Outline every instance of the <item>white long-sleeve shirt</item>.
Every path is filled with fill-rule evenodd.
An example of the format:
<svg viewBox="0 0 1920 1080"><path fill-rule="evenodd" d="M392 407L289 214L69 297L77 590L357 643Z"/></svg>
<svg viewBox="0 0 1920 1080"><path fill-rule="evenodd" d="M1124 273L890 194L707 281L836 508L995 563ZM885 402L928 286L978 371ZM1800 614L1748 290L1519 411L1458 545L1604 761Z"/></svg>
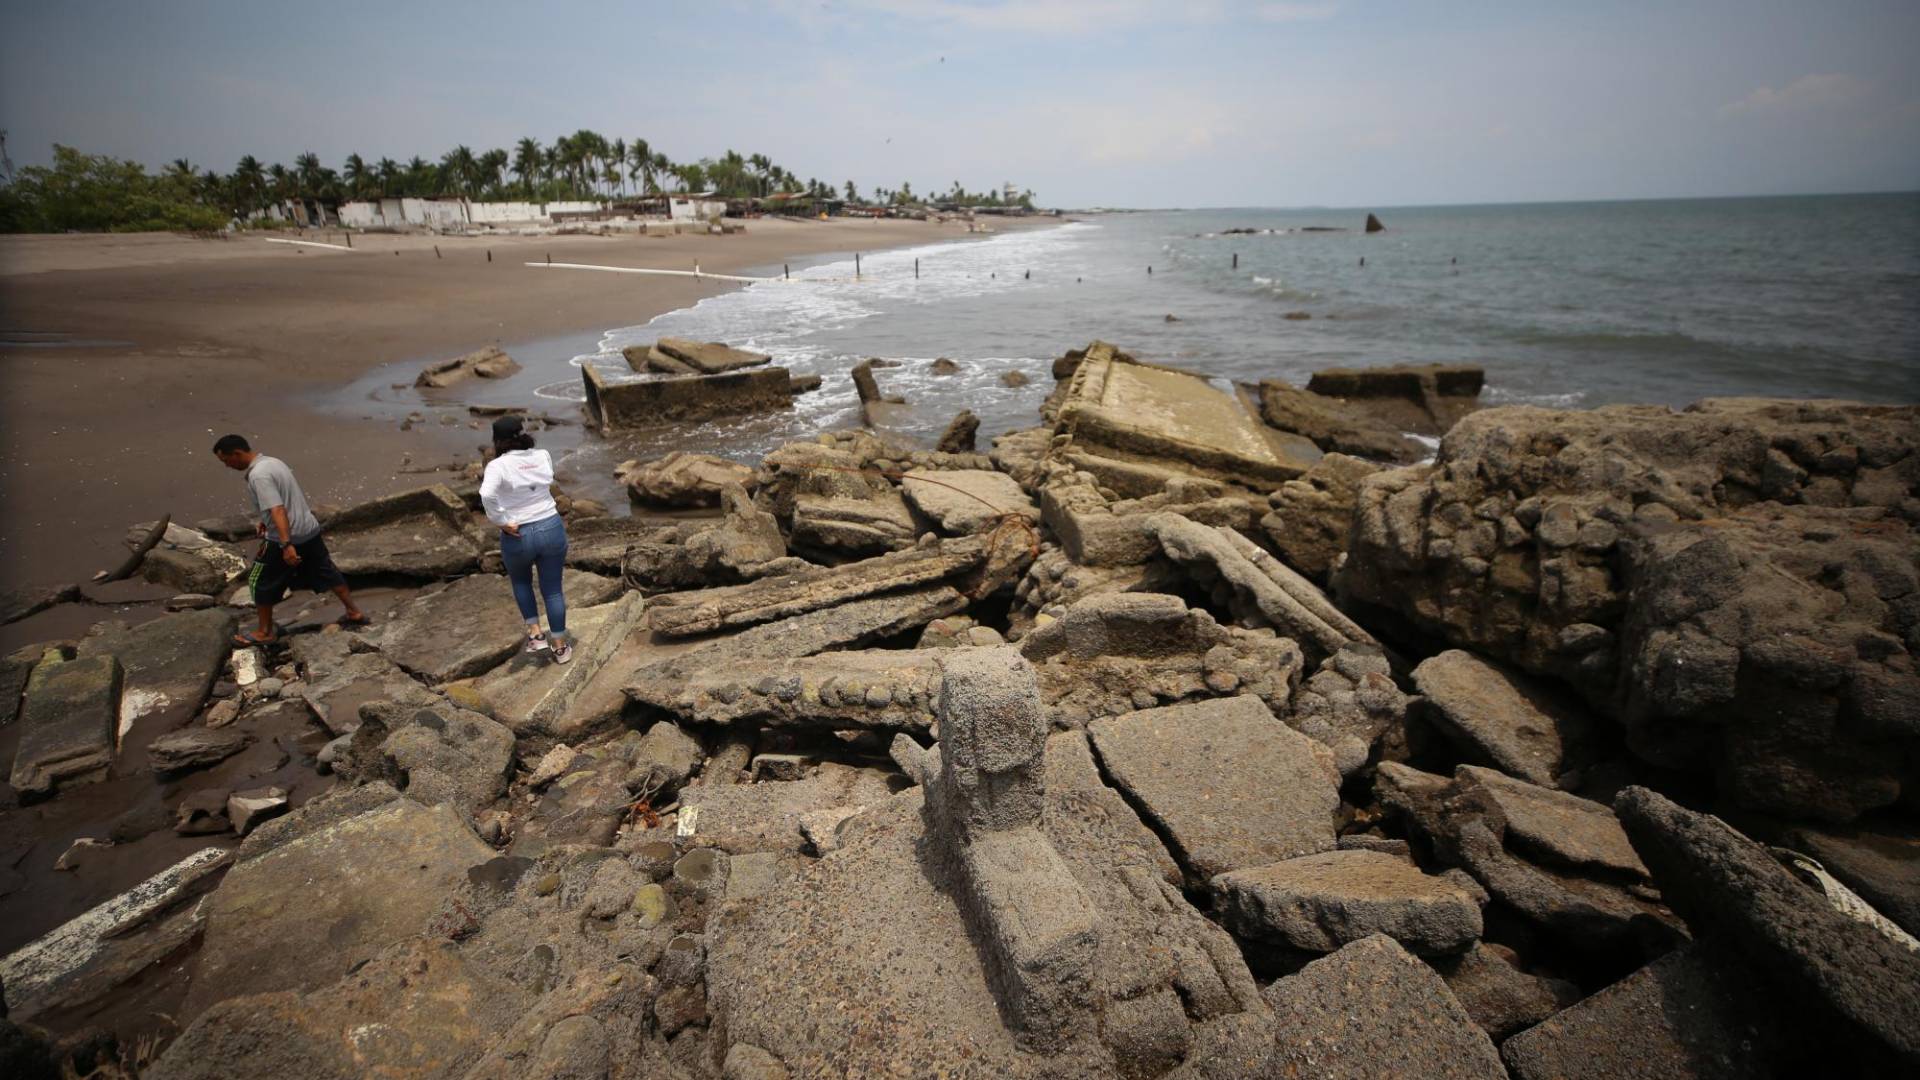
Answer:
<svg viewBox="0 0 1920 1080"><path fill-rule="evenodd" d="M558 513L550 492L553 476L552 458L545 449L512 450L496 457L486 465L480 490L481 501L488 519L497 526L530 524Z"/></svg>

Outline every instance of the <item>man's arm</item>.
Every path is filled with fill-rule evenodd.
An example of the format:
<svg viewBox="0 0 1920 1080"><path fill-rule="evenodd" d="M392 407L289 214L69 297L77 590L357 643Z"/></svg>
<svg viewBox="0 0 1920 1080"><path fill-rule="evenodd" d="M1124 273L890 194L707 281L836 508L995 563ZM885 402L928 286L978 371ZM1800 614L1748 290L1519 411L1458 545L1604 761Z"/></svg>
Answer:
<svg viewBox="0 0 1920 1080"><path fill-rule="evenodd" d="M283 557L288 566L298 566L300 559L297 551L293 546L289 521L285 505L275 505L269 510L274 523L274 530L283 549Z"/></svg>

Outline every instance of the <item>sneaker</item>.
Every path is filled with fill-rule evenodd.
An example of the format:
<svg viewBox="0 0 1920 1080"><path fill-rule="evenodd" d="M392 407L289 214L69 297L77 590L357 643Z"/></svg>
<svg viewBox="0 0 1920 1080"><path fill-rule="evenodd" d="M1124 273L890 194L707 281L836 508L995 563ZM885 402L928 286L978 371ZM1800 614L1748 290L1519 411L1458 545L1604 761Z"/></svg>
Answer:
<svg viewBox="0 0 1920 1080"><path fill-rule="evenodd" d="M524 650L529 653L536 653L550 648L550 644L544 632L528 636Z"/></svg>
<svg viewBox="0 0 1920 1080"><path fill-rule="evenodd" d="M570 662L573 657L573 650L570 644L563 643L553 648L553 661L558 664L565 664Z"/></svg>

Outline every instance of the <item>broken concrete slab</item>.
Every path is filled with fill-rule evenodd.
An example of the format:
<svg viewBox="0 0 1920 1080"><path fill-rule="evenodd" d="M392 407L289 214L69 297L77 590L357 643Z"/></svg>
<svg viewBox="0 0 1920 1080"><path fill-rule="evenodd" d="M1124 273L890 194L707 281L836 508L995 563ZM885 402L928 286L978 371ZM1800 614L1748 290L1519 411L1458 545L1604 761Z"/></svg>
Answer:
<svg viewBox="0 0 1920 1080"><path fill-rule="evenodd" d="M1659 1077L1686 1080L1761 1078L1782 1075L1778 1041L1767 1008L1757 1008L1750 992L1704 961L1693 948L1682 948L1505 1041L1500 1051L1516 1080L1614 1080L1621 1077Z"/></svg>
<svg viewBox="0 0 1920 1080"><path fill-rule="evenodd" d="M852 498L801 493L794 499L791 517L791 538L796 549L830 552L847 555L866 556L901 550L912 546L919 531L917 524L905 501L898 492L889 487L882 491L859 498Z"/></svg>
<svg viewBox="0 0 1920 1080"><path fill-rule="evenodd" d="M429 365L420 372L413 385L422 388L446 388L471 377L494 379L506 378L520 371L521 366L497 346L489 346L465 355Z"/></svg>
<svg viewBox="0 0 1920 1080"><path fill-rule="evenodd" d="M301 635L294 639L289 649L305 676L295 694L305 701L316 719L336 736L353 733L360 725L359 707L372 701L388 701L402 706L428 707L440 704L444 700L380 653L351 651L352 637L340 634Z"/></svg>
<svg viewBox="0 0 1920 1080"><path fill-rule="evenodd" d="M1226 485L1175 478L1155 487L1154 493L1117 501L1110 500L1089 472L1068 474L1055 470L1040 490L1042 518L1075 564L1085 567L1133 566L1160 556L1161 546L1148 526L1150 514L1172 512L1197 523L1233 528L1251 528L1257 508L1245 499L1228 495Z"/></svg>
<svg viewBox="0 0 1920 1080"><path fill-rule="evenodd" d="M740 487L730 486L721 493L722 515L717 519L706 518L655 526L612 518L581 524L579 549L569 548L569 565L599 570L609 561L629 587L652 593L749 581L807 565L787 556L786 543L775 516L755 506Z"/></svg>
<svg viewBox="0 0 1920 1080"><path fill-rule="evenodd" d="M1351 454L1380 461L1412 464L1427 455L1426 448L1396 427L1340 400L1297 388L1281 380L1261 380L1259 394L1261 418L1269 425L1307 438L1324 451Z"/></svg>
<svg viewBox="0 0 1920 1080"><path fill-rule="evenodd" d="M1374 935L1353 943L1272 984L1262 995L1273 1012L1274 1052L1261 1075L1322 1077L1328 1080L1367 1080L1390 1076L1417 1076L1442 1080L1504 1080L1506 1072L1491 1041L1472 1021L1437 974L1384 935Z"/></svg>
<svg viewBox="0 0 1920 1080"><path fill-rule="evenodd" d="M230 728L211 729L200 727L191 727L167 733L148 744L147 750L149 761L156 772L163 773L184 771L217 763L246 748L253 741L250 734Z"/></svg>
<svg viewBox="0 0 1920 1080"><path fill-rule="evenodd" d="M1178 597L1148 592L1091 595L1057 612L1055 619L1025 635L1019 649L1037 669L1042 695L1056 723L1081 728L1092 719L1194 698L1253 693L1277 714L1284 715L1304 663L1294 642L1265 633L1219 626L1207 611L1190 608Z"/></svg>
<svg viewBox="0 0 1920 1080"><path fill-rule="evenodd" d="M1668 899L1701 941L1737 957L1798 1012L1797 1038L1838 1049L1852 1043L1872 1048L1910 1069L1920 1065L1920 996L1888 989L1920 986L1920 954L1833 908L1822 896L1801 884L1762 848L1713 816L1689 811L1643 787L1625 789L1615 802L1622 822Z"/></svg>
<svg viewBox="0 0 1920 1080"><path fill-rule="evenodd" d="M225 610L206 610L171 614L128 628L120 628L81 640L76 650L81 657L111 654L117 658L124 673L118 732L123 737L137 720L165 730L180 725L199 712L232 650L231 638L236 626L236 614Z"/></svg>
<svg viewBox="0 0 1920 1080"><path fill-rule="evenodd" d="M689 375L700 374L692 366L664 352L655 345L630 345L621 350L623 357L633 371L641 373L652 372L673 375Z"/></svg>
<svg viewBox="0 0 1920 1080"><path fill-rule="evenodd" d="M740 632L702 642L689 651L654 662L634 671L630 684L664 684L686 680L702 671L737 670L739 665L771 660L797 658L835 650L857 648L907 632L964 609L968 600L951 586L938 583L862 599L754 626Z"/></svg>
<svg viewBox="0 0 1920 1080"><path fill-rule="evenodd" d="M287 813L290 808L287 789L275 786L268 786L231 793L227 800L227 818L234 831L243 838L263 822Z"/></svg>
<svg viewBox="0 0 1920 1080"><path fill-rule="evenodd" d="M395 609L385 622L362 635L362 639L408 672L435 684L482 674L509 658L524 645L525 631L505 575L474 574L412 599ZM617 580L568 569L562 578L569 606L587 607L609 601L621 590Z"/></svg>
<svg viewBox="0 0 1920 1080"><path fill-rule="evenodd" d="M195 1017L219 1000L272 990L310 990L323 986L372 958L394 941L422 933L445 899L466 882L466 870L495 856L448 806L426 807L410 800L398 800L288 841L235 865L212 896L198 976L189 989L180 1017Z"/></svg>
<svg viewBox="0 0 1920 1080"><path fill-rule="evenodd" d="M361 708L362 725L353 735L351 764L336 763L335 770L362 780L380 778L421 804L451 803L465 813L474 813L492 803L505 789L515 758L516 744L511 730L483 715L445 703L424 709L379 701Z"/></svg>
<svg viewBox="0 0 1920 1080"><path fill-rule="evenodd" d="M1581 999L1581 990L1566 980L1547 978L1522 971L1514 961L1511 950L1477 941L1467 951L1451 956L1427 958L1469 1015L1496 1043L1537 1024Z"/></svg>
<svg viewBox="0 0 1920 1080"><path fill-rule="evenodd" d="M146 553L140 568L144 580L186 592L219 595L248 573L251 562L199 530L169 523L159 543ZM137 550L158 522L147 522L132 526L123 539L129 550Z"/></svg>
<svg viewBox="0 0 1920 1080"><path fill-rule="evenodd" d="M1203 882L1219 874L1334 849L1339 777L1328 749L1281 723L1257 697L1243 696L1167 706L1094 721L1089 728L1098 757L1112 779L1168 843L1192 881Z"/></svg>
<svg viewBox="0 0 1920 1080"><path fill-rule="evenodd" d="M974 470L914 470L905 474L901 486L902 493L915 509L937 523L941 530L950 535L964 535L988 530L1013 517L1036 525L1040 519L1040 510L1011 477L996 471Z"/></svg>
<svg viewBox="0 0 1920 1080"><path fill-rule="evenodd" d="M550 653L521 653L470 683L491 706L491 714L521 736L540 734L561 740L589 733L572 720L573 705L591 681L626 640L640 629L645 619L645 597L629 592L611 603L568 609L568 630L575 657L568 665L553 664Z"/></svg>
<svg viewBox="0 0 1920 1080"><path fill-rule="evenodd" d="M677 338L661 338L654 347L700 374L710 375L768 364L772 361L770 356L728 346L719 342L700 342Z"/></svg>
<svg viewBox="0 0 1920 1080"><path fill-rule="evenodd" d="M807 840L801 829L802 820L820 811L849 806L865 806L883 801L892 794L888 771L825 762L803 779L747 784L703 784L681 790L682 818L689 807L694 809L694 842L735 854L766 851L799 853L806 850Z"/></svg>
<svg viewBox="0 0 1920 1080"><path fill-rule="evenodd" d="M1449 650L1424 660L1411 674L1439 727L1475 761L1489 764L1530 783L1548 787L1560 787L1559 778L1583 764L1583 752L1591 740L1593 723L1577 702L1528 677L1461 650Z"/></svg>
<svg viewBox="0 0 1920 1080"><path fill-rule="evenodd" d="M1413 831L1425 839L1441 864L1463 868L1496 898L1570 951L1607 964L1657 957L1681 941L1677 921L1642 875L1632 872L1618 837L1606 823L1607 807L1561 792L1534 787L1523 800L1516 788L1528 785L1491 771L1463 765L1455 779L1434 776L1388 760L1378 764L1374 792L1383 807L1402 815ZM1504 811L1491 790L1498 785L1505 796ZM1509 822L1508 810L1520 820L1519 831Z"/></svg>
<svg viewBox="0 0 1920 1080"><path fill-rule="evenodd" d="M881 649L766 661L744 670L728 668L698 670L675 682L639 681L624 688L630 700L698 723L827 730L882 729L925 731L930 727L942 672L940 656L931 652Z"/></svg>
<svg viewBox="0 0 1920 1080"><path fill-rule="evenodd" d="M630 501L637 505L677 508L719 505L721 492L730 485L750 489L755 485L753 467L712 455L673 451L658 459L623 463L614 473L626 488Z"/></svg>
<svg viewBox="0 0 1920 1080"><path fill-rule="evenodd" d="M1076 449L1119 460L1173 465L1192 473L1265 491L1305 471L1321 454L1310 441L1268 428L1251 415L1238 394L1222 391L1201 375L1137 361L1098 341L1090 346L1066 385L1057 413L1056 433L1070 436Z"/></svg>
<svg viewBox="0 0 1920 1080"><path fill-rule="evenodd" d="M7 591L0 595L0 625L6 625L26 618L59 604L77 601L82 597L80 586L75 583L55 586L27 586Z"/></svg>
<svg viewBox="0 0 1920 1080"><path fill-rule="evenodd" d="M714 375L668 376L621 383L609 383L590 363L581 367L588 412L595 425L604 430L670 422L682 422L743 413L766 412L792 407L790 371L780 367L763 367Z"/></svg>
<svg viewBox="0 0 1920 1080"><path fill-rule="evenodd" d="M9 1020L29 1020L54 1010L74 1007L101 997L183 946L204 926L204 912L196 910L197 900L230 862L230 852L213 846L199 850L130 889L94 907L0 959L0 985L4 985Z"/></svg>
<svg viewBox="0 0 1920 1080"><path fill-rule="evenodd" d="M649 622L656 632L666 637L685 637L785 618L876 595L957 577L980 567L992 553L984 540L968 537L884 555L839 567L821 568L773 577L739 585L675 594L654 599Z"/></svg>
<svg viewBox="0 0 1920 1080"><path fill-rule="evenodd" d="M1344 557L1361 481L1382 467L1345 454L1329 453L1299 478L1285 482L1268 497L1272 511L1260 519L1259 526L1282 559L1306 577L1324 586L1338 560Z"/></svg>
<svg viewBox="0 0 1920 1080"><path fill-rule="evenodd" d="M116 755L124 671L111 653L67 660L51 649L31 671L18 717L19 736L8 783L24 797L48 796L57 784L101 778L113 762Z"/></svg>
<svg viewBox="0 0 1920 1080"><path fill-rule="evenodd" d="M477 569L483 545L467 503L449 486L437 484L382 496L335 513L326 520L325 537L332 560L342 573L354 578L393 576L417 579L438 579Z"/></svg>
<svg viewBox="0 0 1920 1080"><path fill-rule="evenodd" d="M1339 400L1395 429L1430 436L1441 436L1463 416L1478 408L1478 396L1484 384L1484 369L1476 365L1397 365L1366 368L1328 368L1311 374L1306 391Z"/></svg>
<svg viewBox="0 0 1920 1080"><path fill-rule="evenodd" d="M1497 811L1504 824L1507 842L1521 852L1568 867L1617 873L1631 879L1646 880L1650 875L1614 814L1605 805L1520 780L1477 766L1461 766L1455 771L1462 791L1480 794L1485 805Z"/></svg>
<svg viewBox="0 0 1920 1080"><path fill-rule="evenodd" d="M1474 894L1445 878L1428 875L1405 859L1375 851L1337 850L1239 870L1215 877L1210 884L1226 925L1239 936L1316 953L1328 953L1375 933L1385 934L1419 956L1461 953L1478 939L1483 929L1479 904Z"/></svg>
<svg viewBox="0 0 1920 1080"><path fill-rule="evenodd" d="M1147 527L1169 557L1182 566L1200 573L1205 584L1224 583L1236 613L1264 620L1283 634L1297 639L1315 662L1353 644L1378 646L1372 636L1341 612L1314 585L1234 530L1206 526L1173 514L1155 514L1148 519Z"/></svg>

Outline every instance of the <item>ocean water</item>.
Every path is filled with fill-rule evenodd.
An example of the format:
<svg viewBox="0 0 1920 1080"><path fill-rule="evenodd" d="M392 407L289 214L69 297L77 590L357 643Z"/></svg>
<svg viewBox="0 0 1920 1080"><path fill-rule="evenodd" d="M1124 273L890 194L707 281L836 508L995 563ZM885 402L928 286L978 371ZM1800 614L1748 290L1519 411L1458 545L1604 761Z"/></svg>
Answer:
<svg viewBox="0 0 1920 1080"><path fill-rule="evenodd" d="M825 385L782 416L623 436L609 457L681 447L749 460L792 438L859 423L849 367L868 356L902 361L878 373L885 392L903 394L913 407L912 433L930 438L962 407L983 416L983 436L1034 423L1053 358L1098 337L1140 356L1235 380L1304 379L1317 367L1464 361L1487 368L1487 401L1578 408L1625 401L1680 405L1712 395L1830 396L1880 402L1920 401L1920 193L1911 194L1379 209L1386 232L1364 234L1364 211L1241 209L1097 215L1057 227L863 255L857 280L851 257L796 267L792 280L752 285L636 326L615 328L572 361L632 379L619 349L665 336L718 340L769 353L792 370L822 374ZM544 398L579 401L578 380L562 379L539 388ZM961 374L937 376L928 367L937 356L959 362ZM1026 388L1000 385L1009 369L1032 377Z"/></svg>

